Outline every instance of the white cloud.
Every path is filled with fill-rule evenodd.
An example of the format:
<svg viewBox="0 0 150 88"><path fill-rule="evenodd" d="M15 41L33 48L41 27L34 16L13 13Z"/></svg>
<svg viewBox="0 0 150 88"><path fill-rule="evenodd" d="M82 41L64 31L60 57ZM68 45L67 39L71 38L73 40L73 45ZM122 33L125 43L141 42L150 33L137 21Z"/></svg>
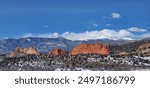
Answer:
<svg viewBox="0 0 150 88"><path fill-rule="evenodd" d="M30 37L36 37L49 38L56 38L61 36L56 32L55 33L43 34L33 35L32 33L28 33L22 36L23 38Z"/></svg>
<svg viewBox="0 0 150 88"><path fill-rule="evenodd" d="M41 37L48 38L55 38L60 37L59 33L55 32L55 33L43 34L37 35L37 37Z"/></svg>
<svg viewBox="0 0 150 88"><path fill-rule="evenodd" d="M62 37L72 40L81 40L96 39L101 39L105 38L110 39L132 39L130 38L134 35L133 34L126 30L115 31L115 30L104 29L100 31L89 31L91 32L87 31L82 33L72 33L66 32L61 35Z"/></svg>
<svg viewBox="0 0 150 88"><path fill-rule="evenodd" d="M104 26L114 26L111 24L107 24Z"/></svg>
<svg viewBox="0 0 150 88"><path fill-rule="evenodd" d="M129 31L129 29L133 28L131 27L132 28L118 30L118 31L116 30L106 29L94 31L88 31L80 33L69 32L65 32L61 34L57 33L58 32L53 33L43 34L34 35L30 33L24 35L21 37L37 37L50 38L54 38L63 37L67 39L74 40L82 40L97 39L104 39L104 38L116 40L119 39L127 39L129 40L137 38L143 38L150 37L150 33L145 34L138 36L140 35L136 35Z"/></svg>
<svg viewBox="0 0 150 88"><path fill-rule="evenodd" d="M121 15L118 13L112 13L112 18L117 19L121 18Z"/></svg>
<svg viewBox="0 0 150 88"><path fill-rule="evenodd" d="M98 27L99 25L100 24L95 24L97 23L93 24L94 27Z"/></svg>
<svg viewBox="0 0 150 88"><path fill-rule="evenodd" d="M35 36L31 33L28 33L22 36L23 38L28 37L33 37Z"/></svg>
<svg viewBox="0 0 150 88"><path fill-rule="evenodd" d="M118 34L119 37L121 38L125 38L134 36L132 33L126 30L120 30Z"/></svg>
<svg viewBox="0 0 150 88"><path fill-rule="evenodd" d="M144 38L150 38L150 33L146 33L144 34L143 34L139 37Z"/></svg>
<svg viewBox="0 0 150 88"><path fill-rule="evenodd" d="M132 37L133 35L133 34L126 30L121 30L117 31L108 29L102 29L104 30L96 31L88 31L81 33L66 32L61 34L55 33L44 34L34 35L30 33L24 35L23 37L35 37L50 38L57 38L61 36L67 39L74 40L81 40L96 39L101 39L105 38L110 39L115 39L113 40L118 39L128 39Z"/></svg>
<svg viewBox="0 0 150 88"><path fill-rule="evenodd" d="M146 32L148 30L136 27L130 27L132 28L128 28L127 30L133 32Z"/></svg>

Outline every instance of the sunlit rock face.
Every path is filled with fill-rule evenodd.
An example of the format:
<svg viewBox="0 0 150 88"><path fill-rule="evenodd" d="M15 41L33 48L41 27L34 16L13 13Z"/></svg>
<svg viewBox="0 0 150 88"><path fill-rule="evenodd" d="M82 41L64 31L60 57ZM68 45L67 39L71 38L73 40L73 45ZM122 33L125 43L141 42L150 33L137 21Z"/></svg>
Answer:
<svg viewBox="0 0 150 88"><path fill-rule="evenodd" d="M118 55L128 56L129 54L130 53L123 51L125 52L120 52Z"/></svg>
<svg viewBox="0 0 150 88"><path fill-rule="evenodd" d="M82 44L78 46L76 46L72 51L71 50L69 54L71 55L84 54L96 54L105 55L109 55L110 54L109 50L109 46L107 44L103 45L99 43L95 43L91 44Z"/></svg>
<svg viewBox="0 0 150 88"><path fill-rule="evenodd" d="M28 48L16 48L16 50L11 53L10 56L11 57L17 57L29 55L39 55L40 54L38 50L36 48L30 47Z"/></svg>
<svg viewBox="0 0 150 88"><path fill-rule="evenodd" d="M59 56L62 55L65 55L65 51L59 48L56 48L49 53L51 55Z"/></svg>
<svg viewBox="0 0 150 88"><path fill-rule="evenodd" d="M144 43L146 44L142 44L142 45L138 47L138 53L142 54L146 54L150 55L150 43Z"/></svg>

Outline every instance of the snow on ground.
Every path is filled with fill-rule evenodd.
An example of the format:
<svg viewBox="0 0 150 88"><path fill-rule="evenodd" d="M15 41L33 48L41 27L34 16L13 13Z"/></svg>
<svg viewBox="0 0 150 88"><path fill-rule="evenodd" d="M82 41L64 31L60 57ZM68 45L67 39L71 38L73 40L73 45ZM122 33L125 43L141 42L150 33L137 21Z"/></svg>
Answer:
<svg viewBox="0 0 150 88"><path fill-rule="evenodd" d="M150 61L150 57L142 57L142 59Z"/></svg>

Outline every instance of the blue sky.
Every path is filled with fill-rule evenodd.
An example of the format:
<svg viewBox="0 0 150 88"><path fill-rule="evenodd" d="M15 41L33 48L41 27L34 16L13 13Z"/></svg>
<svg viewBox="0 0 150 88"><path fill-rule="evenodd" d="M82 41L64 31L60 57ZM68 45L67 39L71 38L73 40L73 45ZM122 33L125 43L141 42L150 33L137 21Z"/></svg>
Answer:
<svg viewBox="0 0 150 88"><path fill-rule="evenodd" d="M69 39L75 40L79 38L83 39L98 38L139 38L150 37L150 30L149 32L150 24L150 12L149 8L150 4L150 0L0 0L0 39L7 38L18 38L23 36L24 37L38 37L36 36L45 37L53 37L62 36ZM117 36L111 35L115 32ZM101 34L101 36L97 36L95 35ZM110 32L108 36L107 32Z"/></svg>

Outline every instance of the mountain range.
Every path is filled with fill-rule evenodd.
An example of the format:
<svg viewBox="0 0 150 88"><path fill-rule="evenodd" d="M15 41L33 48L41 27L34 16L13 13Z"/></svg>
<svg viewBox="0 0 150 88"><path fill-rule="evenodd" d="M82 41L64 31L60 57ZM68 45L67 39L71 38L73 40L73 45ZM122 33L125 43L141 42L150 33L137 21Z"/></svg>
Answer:
<svg viewBox="0 0 150 88"><path fill-rule="evenodd" d="M26 38L12 39L8 39L0 40L0 55L9 53L14 50L18 47L24 48L29 47L34 47L38 49L41 53L47 53L51 51L52 49L56 48L60 48L66 51L70 51L72 49L76 46L80 44L88 43L99 42L103 44L109 44L110 46L110 50L114 51L115 49L119 49L127 51L136 49L139 46L144 43L150 42L150 38L139 40L115 40L105 39L89 40L84 41L80 40L76 41L69 40L62 37L54 38L46 38L32 37L28 37Z"/></svg>

